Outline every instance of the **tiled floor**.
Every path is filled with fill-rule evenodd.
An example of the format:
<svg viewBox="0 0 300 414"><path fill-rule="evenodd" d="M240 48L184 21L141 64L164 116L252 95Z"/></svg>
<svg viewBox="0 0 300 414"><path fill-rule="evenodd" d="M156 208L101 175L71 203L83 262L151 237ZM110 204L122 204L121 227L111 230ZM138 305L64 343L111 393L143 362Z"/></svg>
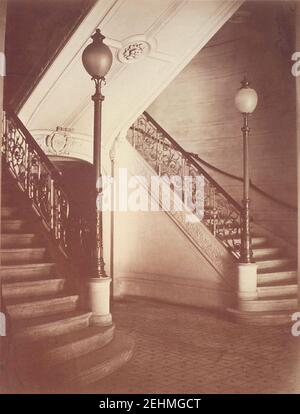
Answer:
<svg viewBox="0 0 300 414"><path fill-rule="evenodd" d="M289 327L259 327L238 325L223 319L221 315L198 309L165 304L143 299L130 298L114 304L113 313L117 327L131 333L135 340L136 345L133 359L123 368L87 391L101 393L300 393L300 337L296 338L291 335Z"/></svg>

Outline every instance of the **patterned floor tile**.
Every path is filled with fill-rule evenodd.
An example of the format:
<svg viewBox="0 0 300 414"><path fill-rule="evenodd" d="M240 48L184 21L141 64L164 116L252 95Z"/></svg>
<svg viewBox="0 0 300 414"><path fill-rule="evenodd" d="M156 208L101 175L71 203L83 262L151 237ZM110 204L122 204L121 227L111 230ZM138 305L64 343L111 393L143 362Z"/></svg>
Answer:
<svg viewBox="0 0 300 414"><path fill-rule="evenodd" d="M118 327L131 333L136 343L134 357L126 366L100 383L89 388L87 392L108 393L276 393L300 393L300 338L293 338L288 327L258 327L235 324L229 321L220 314L199 309L173 305L137 298L126 298L128 299L114 303L113 310L114 319Z"/></svg>

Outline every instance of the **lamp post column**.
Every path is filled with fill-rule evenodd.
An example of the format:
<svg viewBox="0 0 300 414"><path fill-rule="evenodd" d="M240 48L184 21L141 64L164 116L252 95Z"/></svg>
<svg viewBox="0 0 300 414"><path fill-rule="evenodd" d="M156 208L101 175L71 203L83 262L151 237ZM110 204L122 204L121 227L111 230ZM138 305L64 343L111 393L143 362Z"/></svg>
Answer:
<svg viewBox="0 0 300 414"><path fill-rule="evenodd" d="M242 202L243 206L242 213L241 241L240 258L238 266L238 287L239 307L242 311L245 300L251 300L257 298L257 266L253 258L253 253L251 243L250 216L250 204L249 189L250 185L249 168L249 136L250 130L248 122L249 116L256 108L258 98L255 90L249 87L249 83L245 77L241 83L241 87L238 91L235 97L235 103L237 108L243 117L243 125L241 129L243 136L243 198Z"/></svg>
<svg viewBox="0 0 300 414"><path fill-rule="evenodd" d="M94 261L93 265L95 274L100 278L104 278L107 277L105 270L105 265L103 255L103 228L102 205L102 181L101 158L101 130L102 108L102 102L104 101L104 97L101 92L101 85L104 79L95 79L95 84L96 88L95 93L92 97L94 104L94 138L93 161L95 173L95 196L96 218L95 246L94 257Z"/></svg>
<svg viewBox="0 0 300 414"><path fill-rule="evenodd" d="M243 186L243 211L242 224L241 247L241 263L253 263L253 254L251 242L250 221L250 207L249 188L250 184L249 171L249 135L250 129L248 125L248 114L244 112L243 116L244 124L241 129L243 134L243 179L244 177Z"/></svg>
<svg viewBox="0 0 300 414"><path fill-rule="evenodd" d="M104 97L100 88L105 81L105 76L108 72L112 64L112 54L108 46L103 43L104 37L98 28L92 37L93 42L84 49L82 56L82 61L85 68L95 83L95 92L92 98L94 105L93 163L94 165L94 195L93 199L94 207L94 234L91 272L92 270L88 284L89 290L89 306L92 313L91 320L93 324L105 326L112 324L112 316L110 312L110 288L111 278L106 275L103 253L103 226L102 203L102 190L101 149L101 140L102 104Z"/></svg>

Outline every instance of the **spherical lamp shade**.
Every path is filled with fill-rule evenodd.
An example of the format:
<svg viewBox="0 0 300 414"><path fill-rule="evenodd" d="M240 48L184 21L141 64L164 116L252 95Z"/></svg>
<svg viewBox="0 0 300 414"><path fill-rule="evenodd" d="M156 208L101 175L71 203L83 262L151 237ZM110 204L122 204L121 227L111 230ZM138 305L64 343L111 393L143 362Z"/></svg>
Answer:
<svg viewBox="0 0 300 414"><path fill-rule="evenodd" d="M86 47L83 52L82 57L82 62L84 67L89 74L95 79L104 78L110 69L112 64L113 58L112 52L107 45L102 42L105 37L101 34L100 29L97 29L95 34L92 36L93 42Z"/></svg>
<svg viewBox="0 0 300 414"><path fill-rule="evenodd" d="M247 114L251 114L255 109L257 105L258 99L258 98L257 94L255 90L249 87L249 83L245 78L242 82L242 86L238 91L235 97L235 104L238 110L242 113Z"/></svg>

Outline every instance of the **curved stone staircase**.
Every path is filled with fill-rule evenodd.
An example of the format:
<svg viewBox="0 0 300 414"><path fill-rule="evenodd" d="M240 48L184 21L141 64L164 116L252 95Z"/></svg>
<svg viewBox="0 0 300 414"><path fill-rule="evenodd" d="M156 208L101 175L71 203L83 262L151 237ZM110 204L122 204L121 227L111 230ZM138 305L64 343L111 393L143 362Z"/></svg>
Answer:
<svg viewBox="0 0 300 414"><path fill-rule="evenodd" d="M3 173L1 213L2 222L1 245L1 265L2 295L9 326L10 354L8 361L8 376L15 379L10 386L14 391L45 392L71 390L79 390L91 383L95 383L120 367L131 358L133 350L133 342L125 333L115 332L115 326L101 327L89 325L91 313L81 308L78 294L70 290L69 283L58 273L56 264L51 258L45 240L35 227L36 218L30 210L24 206L21 195L10 177Z"/></svg>
<svg viewBox="0 0 300 414"><path fill-rule="evenodd" d="M287 324L291 323L291 316L298 308L298 302L297 261L288 252L288 247L279 246L277 242L270 237L262 234L253 234L252 242L254 258L257 265L257 299L240 301L238 310L229 309L233 318L238 321L266 325L274 325Z"/></svg>
<svg viewBox="0 0 300 414"><path fill-rule="evenodd" d="M254 260L257 264L257 298L249 300L237 300L234 308L227 309L230 317L235 321L254 324L270 325L291 324L291 316L298 308L298 300L297 261L291 252L290 246L285 241L252 222L252 244ZM127 134L127 142L135 152L135 157L137 157L151 169L151 175L167 171L172 175L172 168L167 169L167 160L171 164L178 175L186 173L188 166L192 165L194 174L206 176L208 187L212 179L206 170L169 135L148 113L144 112L131 127ZM224 266L224 277L230 278L231 274L237 270L241 229L241 225L235 221L233 228L230 213L230 204L233 200L229 194L219 206L220 210L217 216L216 229L223 229L214 239L214 246L222 244L226 247L231 244L228 256L234 257L234 267L228 269ZM214 210L219 208L216 203L213 207L204 204L204 220L194 225L199 227L193 233L203 234L204 230L202 224L206 217L211 217ZM223 256L222 266L228 261L229 257ZM144 170L139 167L138 175L145 175ZM199 250L204 251L205 245L199 245ZM187 229L191 237L192 225ZM220 185L214 181L213 186ZM211 227L209 232L214 233ZM217 255L220 256L220 249Z"/></svg>

